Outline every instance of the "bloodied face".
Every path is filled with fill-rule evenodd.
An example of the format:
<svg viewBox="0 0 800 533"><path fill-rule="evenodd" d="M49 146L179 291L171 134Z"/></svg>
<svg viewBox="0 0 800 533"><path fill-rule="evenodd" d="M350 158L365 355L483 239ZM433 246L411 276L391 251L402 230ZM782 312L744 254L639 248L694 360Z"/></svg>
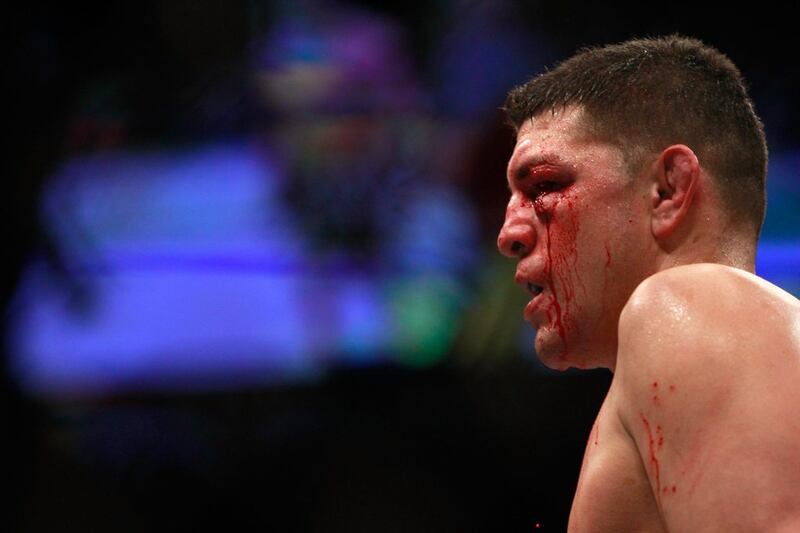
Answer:
<svg viewBox="0 0 800 533"><path fill-rule="evenodd" d="M523 315L537 330L535 348L539 359L549 367L558 369L604 367L613 368L616 352L616 331L620 311L635 287L644 277L649 222L643 181L630 175L621 148L592 138L584 126L583 111L574 107L552 113L547 112L525 122L518 132L517 142L508 166L507 177L511 194L503 227L497 240L501 253L518 259L516 282L532 296Z"/></svg>

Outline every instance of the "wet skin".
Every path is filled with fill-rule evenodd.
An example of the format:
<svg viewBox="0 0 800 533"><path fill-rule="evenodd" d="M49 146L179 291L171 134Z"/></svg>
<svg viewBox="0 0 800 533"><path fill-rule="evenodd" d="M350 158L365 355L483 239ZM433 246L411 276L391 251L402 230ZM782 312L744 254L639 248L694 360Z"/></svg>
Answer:
<svg viewBox="0 0 800 533"><path fill-rule="evenodd" d="M622 307L644 273L627 259L633 252L640 255L648 251L633 248L649 230L645 220L646 195L640 183L628 176L621 150L615 146L594 140L584 133L582 112L573 108L552 115L548 113L525 123L519 130L516 145L508 166L507 177L511 194L503 227L497 240L501 253L518 259L515 281L533 297L524 312L525 319L537 329L535 349L543 363L554 369L612 367L616 341L616 322Z"/></svg>
<svg viewBox="0 0 800 533"><path fill-rule="evenodd" d="M535 118L521 127L507 173L511 196L498 242L501 252L518 260L516 282L532 295L523 315L537 330L535 349L540 360L555 369L605 367L616 373L589 438L569 522L569 532L629 532L800 531L800 386L800 301L743 269L696 260L716 250L702 250L695 239L686 239L692 249L671 248L668 252L652 231L653 182L647 175L628 177L621 153L615 146L593 141L584 134L579 109ZM684 218L682 227L692 236L691 218ZM700 181L698 197L710 198ZM693 209L709 209L696 201Z"/></svg>

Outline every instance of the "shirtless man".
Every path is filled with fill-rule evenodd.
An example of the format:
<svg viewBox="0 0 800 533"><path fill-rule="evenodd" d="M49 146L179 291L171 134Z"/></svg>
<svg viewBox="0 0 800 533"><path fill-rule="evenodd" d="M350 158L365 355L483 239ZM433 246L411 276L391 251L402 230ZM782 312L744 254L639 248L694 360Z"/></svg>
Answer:
<svg viewBox="0 0 800 533"><path fill-rule="evenodd" d="M506 171L511 195L498 245L503 254L517 259L516 282L533 296L523 315L537 330L535 346L538 357L552 369L608 367L615 375L589 438L569 521L570 532L800 532L800 301L754 274L756 243L764 215L767 154L764 133L737 69L724 55L696 40L672 36L586 50L509 93L504 110L517 131L517 142Z"/></svg>

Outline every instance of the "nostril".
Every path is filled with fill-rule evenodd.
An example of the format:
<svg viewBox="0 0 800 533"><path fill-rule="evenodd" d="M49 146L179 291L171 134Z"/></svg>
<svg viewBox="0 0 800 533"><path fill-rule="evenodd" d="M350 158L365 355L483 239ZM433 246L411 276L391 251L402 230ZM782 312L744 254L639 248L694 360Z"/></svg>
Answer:
<svg viewBox="0 0 800 533"><path fill-rule="evenodd" d="M511 258L520 258L530 253L534 247L536 242L535 230L530 224L525 221L512 221L505 223L499 234L497 243L499 251L505 256Z"/></svg>

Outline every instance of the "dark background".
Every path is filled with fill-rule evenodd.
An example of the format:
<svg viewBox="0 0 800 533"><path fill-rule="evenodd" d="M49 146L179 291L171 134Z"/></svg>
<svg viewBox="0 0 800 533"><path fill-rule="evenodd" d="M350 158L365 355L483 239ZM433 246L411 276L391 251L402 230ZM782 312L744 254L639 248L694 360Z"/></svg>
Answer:
<svg viewBox="0 0 800 533"><path fill-rule="evenodd" d="M7 413L5 465L10 531L193 531L205 526L230 530L321 531L564 531L584 443L611 376L603 371L558 375L541 370L507 328L488 329L481 350L468 349L471 319L462 322L439 358L426 365L391 363L384 357L363 365L339 364L334 353L321 379L223 387L124 387L98 392L30 390L5 366L3 404ZM45 258L53 277L75 288L54 234L40 219L40 201L49 179L64 161L83 155L124 148L185 146L216 138L264 134L292 114L279 106L261 106L250 79L254 42L279 26L288 14L319 9L318 2L159 1L76 3L40 2L3 17L3 33L8 39L4 57L6 218L4 301L9 303L33 254ZM476 2L361 2L326 4L329 13L353 8L390 21L399 30L410 69L427 96L421 108L443 127L468 130L470 135L455 136L449 183L472 201L480 246L489 254L502 219L506 191L502 175L513 142L497 110L505 89L581 47L676 31L700 38L727 53L743 71L766 127L772 153L797 153L798 130L797 8L773 1L721 9L692 4L546 2L502 3ZM507 55L507 68L489 69L481 54L493 42L524 43L520 56ZM367 256L374 251L368 232L337 232L327 242ZM768 223L768 237L797 236L797 204L788 205L781 220ZM312 121L353 112L360 99L343 100L304 119ZM521 323L519 297L508 297L503 320ZM482 267L494 260L481 258L464 279L475 295ZM480 316L484 299L474 296L463 313ZM787 187L797 192L797 171L790 169ZM490 85L474 89L494 75L502 92ZM459 97L476 91L490 101ZM6 342L7 361L15 346ZM359 112L381 116L373 107Z"/></svg>

